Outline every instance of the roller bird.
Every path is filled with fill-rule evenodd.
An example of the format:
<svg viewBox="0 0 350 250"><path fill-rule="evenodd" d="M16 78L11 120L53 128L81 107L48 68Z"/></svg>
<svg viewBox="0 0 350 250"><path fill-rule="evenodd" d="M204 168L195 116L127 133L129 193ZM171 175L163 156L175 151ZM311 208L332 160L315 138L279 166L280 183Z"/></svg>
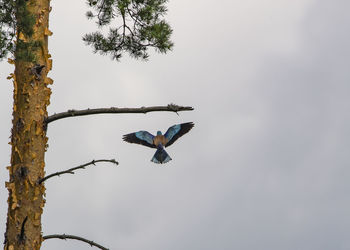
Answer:
<svg viewBox="0 0 350 250"><path fill-rule="evenodd" d="M154 155L151 160L153 162L159 164L167 163L172 159L165 150L164 148L169 146L173 144L177 139L188 132L194 127L194 123L190 122L174 125L169 127L164 136L161 131L157 131L156 137L147 131L140 131L124 135L123 140L130 143L134 143L143 145L148 147L157 149Z"/></svg>

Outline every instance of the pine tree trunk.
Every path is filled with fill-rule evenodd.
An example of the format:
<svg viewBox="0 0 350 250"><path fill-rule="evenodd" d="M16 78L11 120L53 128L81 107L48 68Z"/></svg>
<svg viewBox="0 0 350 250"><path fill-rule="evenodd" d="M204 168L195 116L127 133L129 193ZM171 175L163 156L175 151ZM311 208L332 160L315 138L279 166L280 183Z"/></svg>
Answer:
<svg viewBox="0 0 350 250"><path fill-rule="evenodd" d="M40 46L30 46L26 48L17 46L15 53L15 72L13 76L14 90L13 119L13 125L11 139L12 150L11 157L11 166L8 167L9 173L9 182L5 183L9 193L7 223L5 237L5 244L4 249L8 250L19 249L40 249L42 240L41 229L41 217L45 201L44 197L45 193L44 183L38 184L38 179L44 176L44 168L45 164L44 157L47 145L45 118L47 113L51 91L48 85L52 83L51 79L46 76L51 67L51 63L48 52L48 36L52 34L48 29L48 20L50 9L50 0L35 0L23 1L30 14L35 18L35 22L33 26L34 35L29 36L17 31L17 45L20 40L26 43L36 42ZM34 56L34 60L29 61L18 56L16 56L30 53ZM16 17L18 25L21 17Z"/></svg>

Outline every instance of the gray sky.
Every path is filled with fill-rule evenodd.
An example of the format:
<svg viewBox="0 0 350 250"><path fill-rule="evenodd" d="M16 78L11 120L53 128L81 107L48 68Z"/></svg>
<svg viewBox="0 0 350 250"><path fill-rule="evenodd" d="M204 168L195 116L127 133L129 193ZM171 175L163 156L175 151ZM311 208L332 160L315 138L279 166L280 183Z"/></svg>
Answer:
<svg viewBox="0 0 350 250"><path fill-rule="evenodd" d="M76 166L94 159L114 158L121 163L118 167L104 164L47 181L46 204L43 216L43 234L62 233L80 235L113 249L132 250L203 250L208 249L271 250L350 249L349 191L350 103L350 70L349 0L254 0L188 1L170 1L168 18L174 30L175 49L167 55L152 54L149 62L136 61L125 56L120 63L92 53L90 48L83 45L80 36L96 28L83 16L86 10L84 2L69 3L68 8L65 1L53 1L50 24L53 35L50 39L50 52L53 58L53 69L49 76L55 80L49 113L75 109L116 106L121 107L137 107L172 103L195 106L195 112L182 112L180 116L170 113L153 113L145 115L102 115L61 120L50 124L48 132L49 148L46 157L46 173L50 173ZM142 146L124 143L121 135L143 129L154 133L158 130L164 131L171 125L189 121L195 122L195 128L166 150L174 160L163 166L149 162L155 151ZM0 113L3 123L0 132L1 168L0 172L1 184L7 180L10 155L9 141L12 107L12 84L5 77L14 70L4 61L0 69ZM87 244L74 241L50 240L43 243L42 249L91 249ZM0 211L1 221L0 236L3 237L7 206L3 205ZM0 194L1 203L6 204L7 192L3 184Z"/></svg>

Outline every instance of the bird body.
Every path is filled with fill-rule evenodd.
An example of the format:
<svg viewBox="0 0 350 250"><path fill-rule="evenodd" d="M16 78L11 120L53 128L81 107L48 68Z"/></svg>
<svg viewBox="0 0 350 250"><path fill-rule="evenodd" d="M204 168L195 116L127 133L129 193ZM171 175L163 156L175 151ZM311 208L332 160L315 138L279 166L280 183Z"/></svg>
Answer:
<svg viewBox="0 0 350 250"><path fill-rule="evenodd" d="M159 130L157 133L157 137L156 135L153 139L153 143L156 147L157 146L160 144L162 144L164 147L168 141L164 135L163 136Z"/></svg>
<svg viewBox="0 0 350 250"><path fill-rule="evenodd" d="M189 123L184 123L171 126L164 135L159 131L157 131L157 135L155 136L150 133L146 131L140 131L124 135L123 140L130 143L135 143L143 145L149 147L154 148L158 148L151 160L152 162L161 164L169 162L172 159L165 150L164 148L171 145L180 137L191 130L194 125L195 124L191 122L187 122Z"/></svg>

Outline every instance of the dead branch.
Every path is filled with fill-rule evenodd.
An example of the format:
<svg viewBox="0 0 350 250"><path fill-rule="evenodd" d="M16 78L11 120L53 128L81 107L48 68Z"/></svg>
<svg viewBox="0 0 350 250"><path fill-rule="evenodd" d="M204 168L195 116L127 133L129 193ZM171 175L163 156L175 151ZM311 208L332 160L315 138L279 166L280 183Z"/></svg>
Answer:
<svg viewBox="0 0 350 250"><path fill-rule="evenodd" d="M114 159L109 160L107 159L101 159L99 160L92 160L92 161L78 166L70 169L54 173L44 177L38 180L38 184L40 184L50 178L55 176L59 176L62 174L74 174L74 171L78 169L85 169L85 167L91 165L95 165L95 163L102 162L110 162L117 165L120 164Z"/></svg>
<svg viewBox="0 0 350 250"><path fill-rule="evenodd" d="M103 250L110 250L107 248L103 247L103 246L92 241L78 236L63 234L52 234L54 235L49 235L43 236L43 240L52 239L56 238L65 240L68 239L73 239L85 242L86 243L90 244L91 247L94 246Z"/></svg>
<svg viewBox="0 0 350 250"><path fill-rule="evenodd" d="M193 110L193 107L187 106L179 106L174 104L170 104L166 106L154 106L150 107L132 108L116 108L118 107L104 108L89 109L81 110L69 110L66 112L56 113L47 117L45 121L46 123L47 124L54 121L65 118L72 117L89 115L98 114L109 114L114 113L112 114L121 113L144 113L160 111L172 112L189 111Z"/></svg>

